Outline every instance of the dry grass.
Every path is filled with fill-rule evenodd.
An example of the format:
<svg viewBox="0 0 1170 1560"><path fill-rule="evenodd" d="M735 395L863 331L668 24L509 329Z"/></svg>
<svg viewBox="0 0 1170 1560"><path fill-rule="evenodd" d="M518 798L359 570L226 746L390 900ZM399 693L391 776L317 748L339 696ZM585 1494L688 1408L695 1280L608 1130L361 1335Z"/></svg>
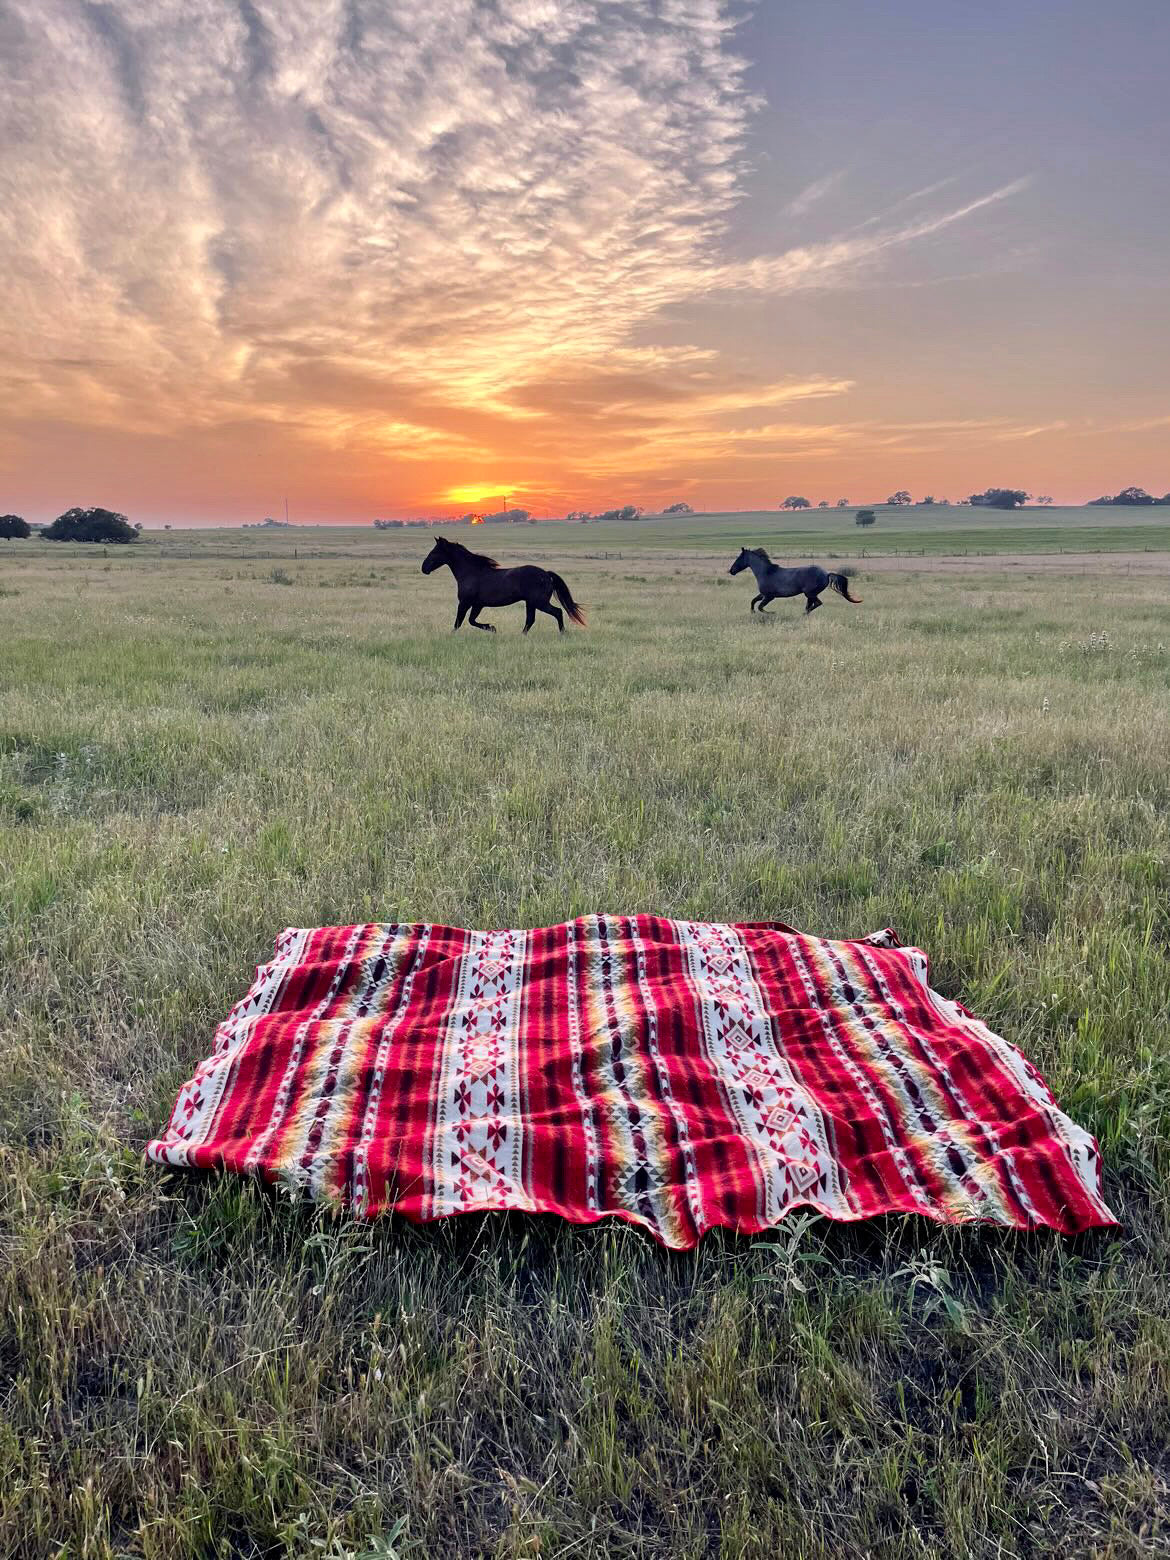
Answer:
<svg viewBox="0 0 1170 1560"><path fill-rule="evenodd" d="M519 637L520 611L496 614L500 635L450 634L451 582L418 576L419 537L378 536L373 556L223 558L30 546L5 567L8 632L0 707L0 1361L0 1552L17 1557L523 1556L1139 1555L1168 1548L1170 956L1170 614L1158 579L861 578L865 605L749 622L746 587L694 552L588 559L595 535L554 542L591 629ZM888 923L933 953L935 978L1028 1050L1069 1110L1101 1138L1122 1232L1076 1240L937 1230L907 1219L842 1229L799 1218L763 1241L710 1236L693 1256L667 1256L633 1232L493 1217L433 1228L337 1226L243 1186L168 1179L141 1166L141 1146L283 925L401 916L475 925L536 925L597 909L790 922L825 933L860 935ZM503 552L554 547L531 532L491 538Z"/></svg>

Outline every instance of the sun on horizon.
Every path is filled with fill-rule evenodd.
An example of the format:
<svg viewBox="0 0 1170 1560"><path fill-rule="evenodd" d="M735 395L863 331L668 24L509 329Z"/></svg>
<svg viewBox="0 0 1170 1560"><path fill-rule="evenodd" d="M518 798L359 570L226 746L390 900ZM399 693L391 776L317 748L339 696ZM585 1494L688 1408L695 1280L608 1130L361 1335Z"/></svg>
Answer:
<svg viewBox="0 0 1170 1560"><path fill-rule="evenodd" d="M513 489L501 484L471 484L451 487L444 492L439 502L445 505L470 505L478 508L497 502L503 503L504 499L513 495Z"/></svg>

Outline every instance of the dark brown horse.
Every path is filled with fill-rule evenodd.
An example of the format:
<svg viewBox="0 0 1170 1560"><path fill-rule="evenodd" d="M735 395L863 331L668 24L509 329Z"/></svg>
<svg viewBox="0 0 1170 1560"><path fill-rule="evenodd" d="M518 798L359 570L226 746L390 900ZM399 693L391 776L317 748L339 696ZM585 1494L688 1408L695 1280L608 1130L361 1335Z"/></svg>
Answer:
<svg viewBox="0 0 1170 1560"><path fill-rule="evenodd" d="M573 621L584 626L585 619L580 607L573 599L566 583L557 573L534 566L501 568L493 558L472 551L460 543L439 537L421 567L423 573L428 574L445 565L451 569L457 584L458 608L453 631L458 630L468 613L471 626L494 633L493 625L477 621L480 610L525 602L527 614L523 631L526 635L533 625L538 610L554 618L560 631L564 633L564 613L550 603L554 595Z"/></svg>

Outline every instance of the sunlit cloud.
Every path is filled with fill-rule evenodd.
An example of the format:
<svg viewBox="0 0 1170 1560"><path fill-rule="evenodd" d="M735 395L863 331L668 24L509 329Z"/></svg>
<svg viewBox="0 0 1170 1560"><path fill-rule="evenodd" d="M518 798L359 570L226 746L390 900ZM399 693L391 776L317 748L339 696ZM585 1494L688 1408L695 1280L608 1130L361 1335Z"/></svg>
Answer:
<svg viewBox="0 0 1170 1560"><path fill-rule="evenodd" d="M1064 419L1052 422L1012 429L1003 432L998 436L1004 440L1029 440L1053 432L1064 430L1068 425Z"/></svg>
<svg viewBox="0 0 1170 1560"><path fill-rule="evenodd" d="M728 219L743 190L746 139L755 105L745 86L732 5L716 0L410 0L372 9L331 0L6 0L0 56L0 359L7 398L18 425L62 425L163 439L249 425L299 448L349 453L366 468L449 468L435 502L478 503L502 492L479 475L508 469L518 493L619 477L650 481L709 457L783 455L799 437L818 449L835 447L843 433L776 422L776 407L849 398L855 381L838 375L761 378L713 347L654 343L658 322L680 305L717 295L769 295L858 286L894 257L1024 190L1024 179L934 212L753 259L727 254ZM809 184L787 207L798 218L838 188L844 169ZM944 179L899 201L920 205L951 183Z"/></svg>

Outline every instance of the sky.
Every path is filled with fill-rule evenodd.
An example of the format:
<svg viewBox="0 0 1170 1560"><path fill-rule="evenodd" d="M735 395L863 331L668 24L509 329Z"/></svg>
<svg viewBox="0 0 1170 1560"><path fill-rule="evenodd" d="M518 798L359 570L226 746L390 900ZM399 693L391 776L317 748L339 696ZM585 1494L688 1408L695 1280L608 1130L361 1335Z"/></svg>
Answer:
<svg viewBox="0 0 1170 1560"><path fill-rule="evenodd" d="M73 504L103 504L146 524L236 524L289 513L295 522L349 522L520 505L539 515L685 500L698 510L771 509L789 495L873 503L898 488L942 498L1007 485L1074 503L1132 484L1170 491L1170 97L1170 4L1146 0L616 0L0 0L0 509L44 521Z"/></svg>

